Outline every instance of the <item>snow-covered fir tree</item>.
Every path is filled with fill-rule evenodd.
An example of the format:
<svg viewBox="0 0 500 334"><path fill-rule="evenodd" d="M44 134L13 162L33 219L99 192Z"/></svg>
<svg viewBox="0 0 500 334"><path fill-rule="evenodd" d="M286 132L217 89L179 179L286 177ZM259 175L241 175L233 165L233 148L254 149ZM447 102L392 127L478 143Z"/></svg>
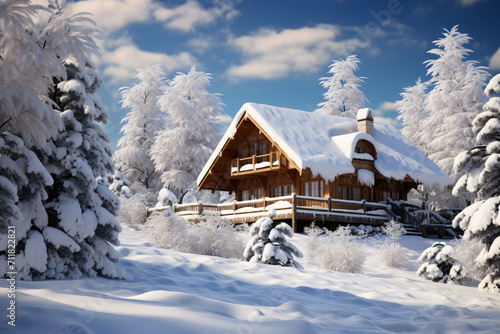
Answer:
<svg viewBox="0 0 500 334"><path fill-rule="evenodd" d="M425 139L420 137L423 132L421 128L423 120L428 116L425 110L424 106L426 94L426 90L428 86L428 82L421 82L420 77L416 82L414 86L404 88L404 92L400 94L402 96L402 100L397 101L398 111L399 114L397 118L403 125L401 132L420 149L423 149L423 143Z"/></svg>
<svg viewBox="0 0 500 334"><path fill-rule="evenodd" d="M44 269L46 261L42 248L37 247L43 239L41 232L48 224L48 217L42 202L48 197L44 187L53 185L53 180L34 152L46 149L46 143L49 138L54 137L61 128L61 121L51 107L50 91L53 86L53 81L65 78L64 68L55 55L45 49L40 42L41 32L36 20L39 15L49 13L49 9L21 0L11 0L0 3L0 25L2 32L0 36L0 118L0 252L0 276L4 276L7 269L6 257L7 251L7 226L15 227L16 255L16 269L19 279L30 279L32 272Z"/></svg>
<svg viewBox="0 0 500 334"><path fill-rule="evenodd" d="M188 190L196 188L196 178L218 143L220 131L215 119L222 114L223 105L218 95L206 91L210 83L211 75L197 70L194 65L188 73L179 73L170 82L169 88L159 101L160 109L167 114L167 127L158 134L151 150L151 154L156 170L160 173L163 186L174 192L181 203L184 195Z"/></svg>
<svg viewBox="0 0 500 334"><path fill-rule="evenodd" d="M293 237L293 230L288 224L274 222L270 219L276 215L275 210L270 210L269 214L271 218L264 217L256 221L250 228L250 239L247 244L243 256L243 260L251 262L264 263L272 265L291 266L298 268L303 268L293 257L303 258L303 254L298 248L286 239Z"/></svg>
<svg viewBox="0 0 500 334"><path fill-rule="evenodd" d="M487 274L478 286L480 290L500 293L500 222L498 218L500 211L500 74L492 78L485 90L485 94L490 98L483 107L483 111L473 120L473 129L478 145L459 154L455 160L455 168L458 173L464 173L455 186L454 193L459 194L464 192L473 193L476 201L465 209L454 219L453 224L455 228L460 228L464 230L464 239L478 241L484 246L475 260L479 266L485 267Z"/></svg>
<svg viewBox="0 0 500 334"><path fill-rule="evenodd" d="M467 277L468 273L467 268L459 261L453 258L454 252L454 248L443 242L436 242L430 247L423 251L417 261L424 262L417 271L418 276L435 282L459 284Z"/></svg>
<svg viewBox="0 0 500 334"><path fill-rule="evenodd" d="M165 124L164 116L160 114L158 103L160 96L164 94L166 89L165 73L161 65L153 65L153 66L139 70L136 78L140 81L132 87L124 87L120 89L122 97L122 107L131 110L123 120L124 124L121 130L123 135L118 141L118 149L114 155L115 166L132 183L132 188L141 191L151 190L156 192L161 186L158 173L151 158L151 148L158 132L164 129Z"/></svg>
<svg viewBox="0 0 500 334"><path fill-rule="evenodd" d="M29 230L19 243L19 254L16 259L20 279L75 278L85 275L123 278L127 276L116 264L118 256L111 244L119 245L118 236L121 228L115 217L118 213L118 198L105 186L96 181L114 171L107 134L99 124L107 122L107 114L94 100L92 95L103 84L89 57L98 51L94 40L97 29L85 13L68 16L62 11L63 2L50 2L51 14L42 13L38 17L43 33L40 37L39 43L60 60L60 66L67 71L64 79L53 78L53 88L47 95L55 101L54 112L61 120L64 128L36 152L49 172L44 178L40 177L33 184L44 182L46 194L42 197L47 214L23 215L22 224L27 224ZM42 168L28 168L27 172L38 171L42 176Z"/></svg>
<svg viewBox="0 0 500 334"><path fill-rule="evenodd" d="M48 97L48 91L53 87L53 78L65 78L65 72L58 59L39 44L40 30L35 20L36 16L49 11L45 7L31 4L29 0L10 0L1 2L0 21L1 32L0 37L0 54L1 58L0 75L0 105L0 131L8 131L19 136L28 148L44 146L47 139L56 134L61 127L61 122L50 106L51 102Z"/></svg>
<svg viewBox="0 0 500 334"><path fill-rule="evenodd" d="M467 34L458 32L458 26L454 26L451 30L445 30L443 37L433 42L437 48L432 49L427 52L439 58L426 61L427 73L432 78L428 81L432 84L432 90L428 93L425 103L425 109L428 113L428 117L423 122L421 128L422 132L421 137L425 140L424 144L425 152L435 163L455 180L457 179L453 166L454 158L462 151L476 145L472 129L472 120L481 110L486 98L483 89L489 75L485 67L477 66L477 61L466 59L471 51L464 46L470 42L471 38Z"/></svg>
<svg viewBox="0 0 500 334"><path fill-rule="evenodd" d="M364 107L368 101L365 95L359 88L366 78L362 77L358 77L353 73L358 70L360 62L356 55L351 55L344 59L335 60L329 67L330 69L328 73L333 74L329 77L324 77L320 79L320 85L328 91L322 95L326 101L319 103L316 112L344 117L355 118L358 110Z"/></svg>

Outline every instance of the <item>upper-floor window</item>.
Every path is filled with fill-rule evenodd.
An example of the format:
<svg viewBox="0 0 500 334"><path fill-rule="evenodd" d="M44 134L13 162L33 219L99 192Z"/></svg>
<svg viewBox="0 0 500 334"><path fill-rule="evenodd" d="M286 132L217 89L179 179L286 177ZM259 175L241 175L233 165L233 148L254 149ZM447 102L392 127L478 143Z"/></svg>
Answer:
<svg viewBox="0 0 500 334"><path fill-rule="evenodd" d="M358 154L365 153L366 153L365 148L361 147L355 147L355 153L360 153Z"/></svg>
<svg viewBox="0 0 500 334"><path fill-rule="evenodd" d="M250 157L251 156L255 155L257 156L261 155L268 154L268 148L267 141L260 141L258 142L253 142L249 144Z"/></svg>

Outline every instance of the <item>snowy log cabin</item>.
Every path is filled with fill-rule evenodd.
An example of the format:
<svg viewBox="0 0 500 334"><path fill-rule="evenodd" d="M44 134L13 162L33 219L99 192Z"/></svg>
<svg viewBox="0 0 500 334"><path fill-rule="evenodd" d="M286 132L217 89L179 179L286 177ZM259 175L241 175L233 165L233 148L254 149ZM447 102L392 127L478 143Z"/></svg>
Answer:
<svg viewBox="0 0 500 334"><path fill-rule="evenodd" d="M215 191L228 191L234 193L237 203L248 203L233 213L240 213L237 223L255 221L258 215L249 214L258 211L258 207L282 209L282 217L278 211L277 219L291 219L295 230L300 230L298 223L309 224L312 220L354 223L380 223L388 218L384 211L377 220L377 214L385 208L377 203L387 199L406 200L408 192L420 183L428 185L438 184L443 187L452 184L451 179L392 125L380 123L375 123L370 109L359 109L357 120L254 103L245 103L239 111L197 179L199 189ZM248 205L253 202L258 203L263 200L265 204ZM286 199L293 197L293 202Z"/></svg>

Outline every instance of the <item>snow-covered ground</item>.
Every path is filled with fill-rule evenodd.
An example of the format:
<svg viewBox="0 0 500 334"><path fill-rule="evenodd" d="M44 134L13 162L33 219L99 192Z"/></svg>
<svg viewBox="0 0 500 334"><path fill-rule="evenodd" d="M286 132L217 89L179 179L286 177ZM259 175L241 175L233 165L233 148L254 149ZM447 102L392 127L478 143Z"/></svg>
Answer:
<svg viewBox="0 0 500 334"><path fill-rule="evenodd" d="M17 281L16 328L7 325L6 308L8 304L6 279L0 282L0 333L212 333L216 334L231 333L385 333L389 332L456 333L495 333L500 327L500 295L479 293L474 282L469 286L446 285L417 278L415 272L419 265L415 260L421 252L435 240L412 236L403 236L401 244L410 250L410 263L406 268L396 269L380 264L374 247L368 247L369 256L362 274L352 274L329 271L321 268L312 259L299 259L305 270L242 262L223 258L184 253L156 247L148 242L138 231L125 227L121 237L122 245L117 250L124 256L120 264L134 277L130 282L99 278L33 282ZM291 241L301 249L307 235L295 235Z"/></svg>

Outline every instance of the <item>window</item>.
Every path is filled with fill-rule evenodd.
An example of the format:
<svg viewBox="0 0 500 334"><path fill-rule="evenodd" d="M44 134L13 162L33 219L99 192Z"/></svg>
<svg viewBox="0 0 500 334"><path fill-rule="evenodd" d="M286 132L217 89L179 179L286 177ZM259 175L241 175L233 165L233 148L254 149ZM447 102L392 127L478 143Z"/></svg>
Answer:
<svg viewBox="0 0 500 334"><path fill-rule="evenodd" d="M255 189L251 190L243 190L242 193L242 200L244 201L257 199L262 198L262 189Z"/></svg>
<svg viewBox="0 0 500 334"><path fill-rule="evenodd" d="M386 200L387 198L391 198L391 192L389 191L382 191L382 200Z"/></svg>
<svg viewBox="0 0 500 334"><path fill-rule="evenodd" d="M273 187L273 195L274 197L287 196L293 193L294 191L294 186L292 185L286 185L282 186L277 186Z"/></svg>
<svg viewBox="0 0 500 334"><path fill-rule="evenodd" d="M351 198L355 201L360 201L361 199L361 188L359 187L354 187L352 188L352 192L353 198Z"/></svg>
<svg viewBox="0 0 500 334"><path fill-rule="evenodd" d="M366 148L359 147L355 147L355 153L357 153L361 154L366 152L365 149Z"/></svg>
<svg viewBox="0 0 500 334"><path fill-rule="evenodd" d="M303 182L303 192L305 196L318 197L323 197L324 191L323 186L323 182L322 180L320 181Z"/></svg>
<svg viewBox="0 0 500 334"><path fill-rule="evenodd" d="M340 199L349 200L350 198L350 187L346 186L339 186L339 193Z"/></svg>
<svg viewBox="0 0 500 334"><path fill-rule="evenodd" d="M250 156L256 155L257 156L267 154L267 142L265 141L259 141L261 142L256 142L250 143Z"/></svg>

